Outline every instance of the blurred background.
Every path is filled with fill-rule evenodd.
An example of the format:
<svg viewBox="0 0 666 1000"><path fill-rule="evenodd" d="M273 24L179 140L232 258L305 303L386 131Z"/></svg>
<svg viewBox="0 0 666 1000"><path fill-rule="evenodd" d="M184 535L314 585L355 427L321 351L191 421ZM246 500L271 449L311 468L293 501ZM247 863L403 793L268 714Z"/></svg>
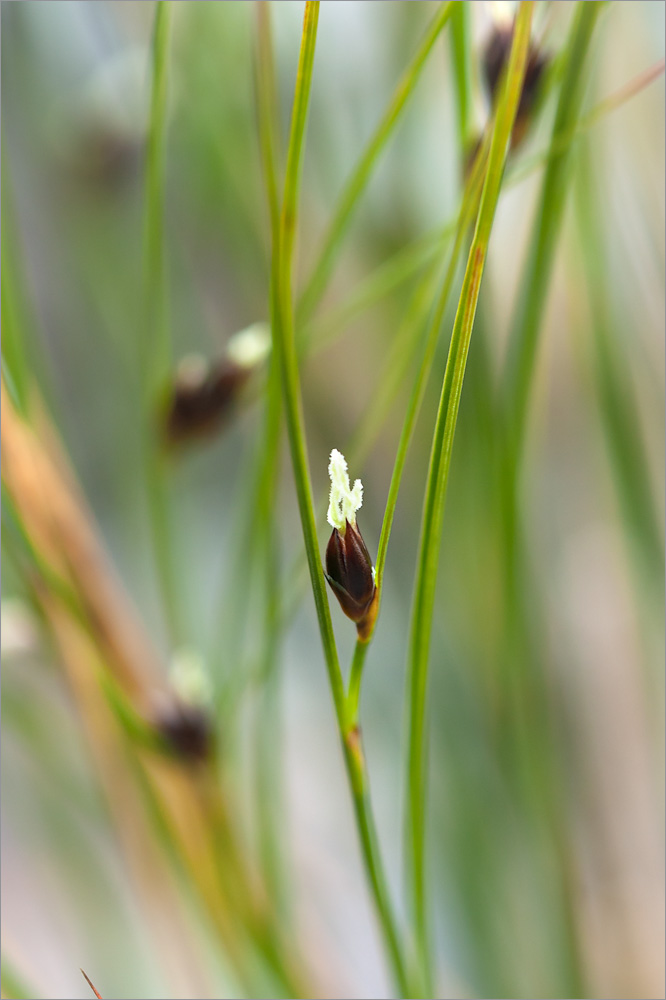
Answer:
<svg viewBox="0 0 666 1000"><path fill-rule="evenodd" d="M558 92L556 71L527 137L512 156L492 236L462 401L445 516L431 658L429 855L441 997L659 997L664 991L664 584L664 75L602 111L576 138L529 403L519 502L525 560L518 605L523 639L516 651L506 644L494 456L500 434L493 406L521 293ZM221 427L168 457L169 539L180 625L175 641L158 584L145 482L141 390L144 155L150 91L154 3L36 1L2 5L2 318L19 334L35 396L29 421L38 441L68 458L111 564L149 641L158 677L192 676L201 685L234 839L226 857L233 876L237 847L247 858L250 882L265 878L306 996L381 997L391 988L359 853L311 594L293 576L303 545L285 440L275 495L278 589L290 609L268 674L257 672L266 635L260 584L244 581L243 547L254 530L247 510L263 436L264 368L254 374ZM234 929L242 920L231 904L228 928L216 927L142 795L131 750L100 749L94 711L99 664L90 663L49 601L49 582L12 516L3 531L2 638L2 846L3 996L88 997L82 966L104 997L289 996L289 976L280 994L260 929L236 963ZM309 457L324 553L328 455L334 446L346 453L373 412L381 415L349 473L364 483L363 535L374 557L414 363L405 352L395 369L397 390L385 410L375 409L384 363L432 258L407 257L374 293L370 283L384 265L456 219L464 158L448 26L436 42L414 94L368 185L311 326L310 348L301 369ZM173 368L190 355L216 362L237 332L269 318L270 231L257 133L254 74L258 14L252 2L176 2L170 32L165 160L164 267ZM298 244L298 289L308 277L336 202L435 11L435 3L322 3L303 178ZM362 718L377 824L396 907L405 917L401 852L406 648L426 469L461 271L454 288L403 481L387 560L383 606L363 681ZM617 1L604 7L592 40L583 116L664 58L664 4ZM286 146L304 5L270 3L282 152ZM470 3L471 139L489 117L480 61L498 5ZM169 801L186 845L196 824L177 767L148 747L150 773ZM577 4L539 3L532 32L556 68ZM344 670L351 657L355 630L334 605L332 613ZM264 868L266 828L280 871ZM105 713L120 697L99 681ZM517 683L520 709L502 692Z"/></svg>

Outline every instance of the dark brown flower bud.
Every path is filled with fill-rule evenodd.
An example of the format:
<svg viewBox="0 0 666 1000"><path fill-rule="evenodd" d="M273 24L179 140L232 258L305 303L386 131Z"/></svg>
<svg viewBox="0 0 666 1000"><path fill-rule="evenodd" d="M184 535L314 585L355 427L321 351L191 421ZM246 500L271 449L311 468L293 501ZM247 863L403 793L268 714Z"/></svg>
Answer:
<svg viewBox="0 0 666 1000"><path fill-rule="evenodd" d="M515 122L512 135L512 146L517 147L524 138L530 123L533 110L539 95L539 88L549 60L535 45L530 44L528 59ZM496 99L498 88L509 59L513 37L513 27L509 25L499 25L494 28L486 45L482 60L483 72L491 103Z"/></svg>
<svg viewBox="0 0 666 1000"><path fill-rule="evenodd" d="M326 578L347 617L356 623L359 636L364 641L369 638L377 612L377 591L372 563L365 543L356 525L351 525L347 519L344 533L334 528L326 548Z"/></svg>
<svg viewBox="0 0 666 1000"><path fill-rule="evenodd" d="M188 762L200 762L209 758L213 748L213 731L209 712L203 707L190 704L178 699L161 708L154 719L155 727L166 746L174 755Z"/></svg>

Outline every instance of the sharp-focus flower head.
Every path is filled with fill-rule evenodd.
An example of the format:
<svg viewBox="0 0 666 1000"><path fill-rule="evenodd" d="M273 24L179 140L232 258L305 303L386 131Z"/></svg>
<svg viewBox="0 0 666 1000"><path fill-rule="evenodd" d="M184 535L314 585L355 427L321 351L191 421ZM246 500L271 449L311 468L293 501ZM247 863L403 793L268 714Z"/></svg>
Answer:
<svg viewBox="0 0 666 1000"><path fill-rule="evenodd" d="M377 593L374 568L369 553L356 523L356 512L362 505L363 489L361 481L357 479L351 489L345 458L341 453L334 449L331 454L329 465L331 484L330 500L327 518L333 529L326 551L326 578L338 600L344 613L356 623L359 636L364 641L369 638L377 611Z"/></svg>

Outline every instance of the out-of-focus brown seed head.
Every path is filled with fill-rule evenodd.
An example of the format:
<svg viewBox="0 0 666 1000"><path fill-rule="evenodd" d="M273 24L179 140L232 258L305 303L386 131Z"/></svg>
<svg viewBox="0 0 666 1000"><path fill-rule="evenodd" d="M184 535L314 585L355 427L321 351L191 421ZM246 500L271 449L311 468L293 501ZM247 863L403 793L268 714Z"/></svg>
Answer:
<svg viewBox="0 0 666 1000"><path fill-rule="evenodd" d="M138 47L128 46L101 53L92 72L78 81L76 87L55 105L50 133L53 151L63 172L63 178L77 184L77 194L83 183L96 195L115 193L135 177L141 164L146 137L146 110L143 98L146 52Z"/></svg>
<svg viewBox="0 0 666 1000"><path fill-rule="evenodd" d="M188 762L202 762L210 758L213 750L214 736L210 714L204 707L193 705L178 699L159 709L154 718L154 726L169 750L177 757Z"/></svg>
<svg viewBox="0 0 666 1000"><path fill-rule="evenodd" d="M326 578L347 617L356 623L359 636L363 641L369 638L377 611L377 592L371 558L357 525L351 525L347 520L344 533L334 528L330 537L326 551Z"/></svg>
<svg viewBox="0 0 666 1000"><path fill-rule="evenodd" d="M270 350L270 332L267 324L258 322L234 334L227 343L225 354L222 358L212 363L196 355L183 359L169 388L160 416L160 428L166 445L175 446L194 440L209 437L219 430L235 413L240 403L246 398L245 387L255 374L261 370Z"/></svg>
<svg viewBox="0 0 666 1000"><path fill-rule="evenodd" d="M171 445L178 445L191 440L206 438L214 434L230 418L236 407L242 390L252 373L252 368L242 366L225 357L220 362L209 364L193 359L185 359L178 370L166 402L163 421L163 432L166 442Z"/></svg>
<svg viewBox="0 0 666 1000"><path fill-rule="evenodd" d="M545 70L550 60L535 45L530 44L527 65L512 137L512 147L517 147L523 140L531 122L531 118ZM482 59L483 75L491 102L495 101L503 73L508 63L513 37L513 26L502 24L494 28L486 44Z"/></svg>

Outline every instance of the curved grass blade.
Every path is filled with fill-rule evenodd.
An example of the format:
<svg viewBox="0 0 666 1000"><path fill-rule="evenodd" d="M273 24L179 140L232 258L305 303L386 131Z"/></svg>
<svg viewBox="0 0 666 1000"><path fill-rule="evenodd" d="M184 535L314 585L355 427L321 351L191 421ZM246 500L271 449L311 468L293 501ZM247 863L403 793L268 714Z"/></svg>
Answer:
<svg viewBox="0 0 666 1000"><path fill-rule="evenodd" d="M410 634L408 676L409 727L406 807L407 861L418 966L423 969L426 989L432 981L425 874L426 738L426 700L428 664L441 531L452 449L469 345L495 211L500 191L509 141L516 114L526 66L534 3L522 1L518 13L505 85L496 111L484 188L453 329L433 440L422 521Z"/></svg>

